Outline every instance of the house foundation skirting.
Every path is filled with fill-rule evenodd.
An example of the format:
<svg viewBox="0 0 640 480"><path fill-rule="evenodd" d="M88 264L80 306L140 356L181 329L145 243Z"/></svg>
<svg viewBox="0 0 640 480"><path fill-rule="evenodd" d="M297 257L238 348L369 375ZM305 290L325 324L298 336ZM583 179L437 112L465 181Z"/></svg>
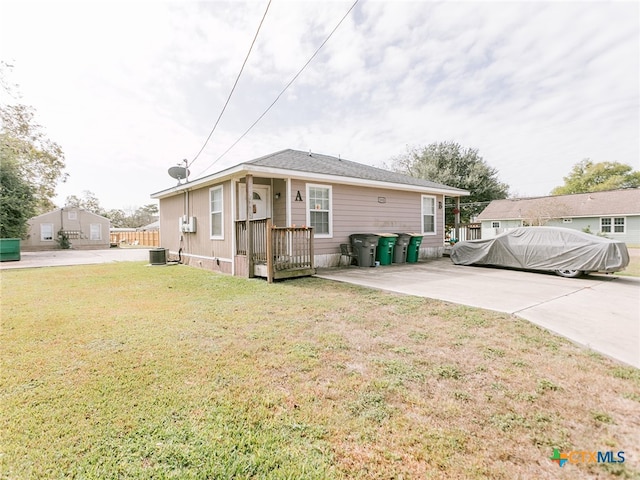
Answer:
<svg viewBox="0 0 640 480"><path fill-rule="evenodd" d="M315 255L314 259L316 268L324 268L344 266L348 266L349 259L345 258L337 252L336 254L331 254ZM426 247L420 249L419 258L420 260L426 259L439 258L443 256L444 252L444 247Z"/></svg>
<svg viewBox="0 0 640 480"><path fill-rule="evenodd" d="M224 258L212 257L190 254L182 252L182 263L186 265L204 269L211 270L227 274L232 274L232 260ZM172 258L173 259L178 257L178 251L168 251Z"/></svg>
<svg viewBox="0 0 640 480"><path fill-rule="evenodd" d="M440 247L431 247L421 248L419 254L419 258L422 259L438 258L443 256L444 252L444 246Z"/></svg>

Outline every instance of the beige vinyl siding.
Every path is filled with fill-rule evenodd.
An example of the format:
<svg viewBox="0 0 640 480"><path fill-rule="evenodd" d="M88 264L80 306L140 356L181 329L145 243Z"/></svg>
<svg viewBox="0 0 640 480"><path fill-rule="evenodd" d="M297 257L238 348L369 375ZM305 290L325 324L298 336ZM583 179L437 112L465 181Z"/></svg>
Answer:
<svg viewBox="0 0 640 480"><path fill-rule="evenodd" d="M223 239L210 239L211 226L209 193L211 188L219 185L208 186L189 192L189 210L186 215L196 217L196 233L180 233L179 228L179 218L185 214L185 195L181 194L160 200L161 224L161 246L173 252L177 252L179 248L183 248L183 253L198 257L232 259L232 239L234 226L231 213L231 182L223 182L223 189Z"/></svg>
<svg viewBox="0 0 640 480"><path fill-rule="evenodd" d="M110 221L105 217L74 207L68 207L43 214L29 220L28 239L21 241L21 246L25 251L34 250L49 250L59 248L58 240L58 233L61 229L68 232L73 232L69 239L72 249L104 249L109 248L110 244L109 232L110 228ZM51 225L53 240L41 240L41 224ZM95 234L92 240L92 224L94 233L100 232L99 239Z"/></svg>
<svg viewBox="0 0 640 480"><path fill-rule="evenodd" d="M332 211L332 238L315 238L315 254L320 255L339 252L339 244L348 243L350 234L367 232L372 233L420 233L422 226L421 210L422 194L418 192L411 192L335 184L326 184L332 187L331 207ZM307 206L306 189L306 181L292 180L291 197L292 224L301 225L306 224L306 210ZM424 236L422 247L443 247L443 219L442 210L436 210L436 234ZM443 201L442 195L436 195L436 209L439 201ZM299 190L303 201L294 201ZM308 182L317 185L319 182Z"/></svg>
<svg viewBox="0 0 640 480"><path fill-rule="evenodd" d="M273 195L272 204L273 211L272 218L273 224L277 226L286 226L286 181L281 179L273 179L272 194ZM281 198L275 198L278 193Z"/></svg>

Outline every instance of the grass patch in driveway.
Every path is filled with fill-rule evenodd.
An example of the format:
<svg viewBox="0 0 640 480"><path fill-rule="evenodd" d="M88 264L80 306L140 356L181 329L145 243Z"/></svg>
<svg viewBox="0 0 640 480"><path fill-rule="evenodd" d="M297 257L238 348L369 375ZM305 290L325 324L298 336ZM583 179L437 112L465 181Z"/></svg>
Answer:
<svg viewBox="0 0 640 480"><path fill-rule="evenodd" d="M2 275L1 432L1 478L418 478L631 478L640 475L640 377L635 370L585 350L515 317L416 297L402 296L314 278L275 283L229 277L183 266L150 268L138 263L4 271ZM569 464L561 469L549 459L555 447L563 451L625 451L625 464Z"/></svg>

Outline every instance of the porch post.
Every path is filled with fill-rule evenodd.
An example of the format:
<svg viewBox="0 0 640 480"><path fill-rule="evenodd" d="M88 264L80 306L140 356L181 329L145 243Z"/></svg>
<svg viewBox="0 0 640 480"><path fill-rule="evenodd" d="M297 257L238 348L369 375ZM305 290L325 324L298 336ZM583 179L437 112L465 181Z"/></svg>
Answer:
<svg viewBox="0 0 640 480"><path fill-rule="evenodd" d="M246 227L247 241L246 250L248 266L248 277L253 279L254 275L253 241L253 230L251 221L253 217L253 175L247 174L245 178L246 182Z"/></svg>
<svg viewBox="0 0 640 480"><path fill-rule="evenodd" d="M272 283L274 275L273 254L273 245L272 226L272 222L270 218L266 218L266 245L267 267L267 279L268 283Z"/></svg>
<svg viewBox="0 0 640 480"><path fill-rule="evenodd" d="M455 237L456 241L460 241L460 196L456 197L455 210L455 218L454 222L455 232Z"/></svg>

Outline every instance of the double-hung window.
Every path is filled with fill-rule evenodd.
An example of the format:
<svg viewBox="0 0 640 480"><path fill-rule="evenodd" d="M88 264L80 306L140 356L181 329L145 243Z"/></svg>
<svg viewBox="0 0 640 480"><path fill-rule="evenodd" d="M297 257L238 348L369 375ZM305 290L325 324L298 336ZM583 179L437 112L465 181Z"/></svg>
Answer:
<svg viewBox="0 0 640 480"><path fill-rule="evenodd" d="M41 241L53 241L53 224L51 223L44 223L40 225Z"/></svg>
<svg viewBox="0 0 640 480"><path fill-rule="evenodd" d="M422 234L436 234L436 198L432 196L424 195L422 197Z"/></svg>
<svg viewBox="0 0 640 480"><path fill-rule="evenodd" d="M601 228L600 229L602 233L625 233L625 217L604 217L600 219Z"/></svg>
<svg viewBox="0 0 640 480"><path fill-rule="evenodd" d="M307 224L314 228L314 236L332 238L332 190L331 186L315 185L307 184L307 197L308 201L307 216Z"/></svg>
<svg viewBox="0 0 640 480"><path fill-rule="evenodd" d="M90 224L90 240L102 240L102 231L101 229L102 225L100 224Z"/></svg>
<svg viewBox="0 0 640 480"><path fill-rule="evenodd" d="M210 235L211 239L224 239L223 224L223 189L222 185L210 189Z"/></svg>

